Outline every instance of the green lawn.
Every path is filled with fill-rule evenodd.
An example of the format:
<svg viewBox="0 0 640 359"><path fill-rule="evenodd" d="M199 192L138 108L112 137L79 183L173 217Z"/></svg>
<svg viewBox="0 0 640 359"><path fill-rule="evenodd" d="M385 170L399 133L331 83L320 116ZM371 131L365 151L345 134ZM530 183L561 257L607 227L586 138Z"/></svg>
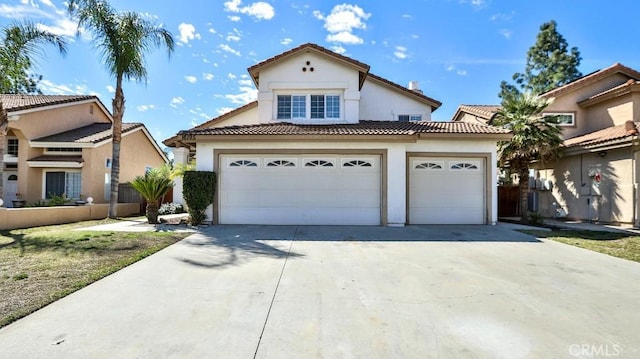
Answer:
<svg viewBox="0 0 640 359"><path fill-rule="evenodd" d="M93 282L156 252L186 237L190 233L174 232L140 232L134 233L116 232L72 231L72 229L91 225L107 223L103 221L94 221L68 225L52 226L0 232L0 328L28 314Z"/></svg>
<svg viewBox="0 0 640 359"><path fill-rule="evenodd" d="M609 232L595 231L562 230L556 231L537 231L522 231L540 238L544 238L579 247L595 251L613 256L630 260L640 262L640 236Z"/></svg>

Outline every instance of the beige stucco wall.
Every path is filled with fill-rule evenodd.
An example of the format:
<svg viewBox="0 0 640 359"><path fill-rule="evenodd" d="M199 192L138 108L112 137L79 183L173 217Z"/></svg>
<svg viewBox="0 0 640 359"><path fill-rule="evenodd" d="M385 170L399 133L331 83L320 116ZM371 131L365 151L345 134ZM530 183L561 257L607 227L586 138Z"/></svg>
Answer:
<svg viewBox="0 0 640 359"><path fill-rule="evenodd" d="M109 204L94 204L96 205L47 207L9 209L0 207L0 230L5 230L34 227L48 225L70 223L87 220L96 219L103 219L107 217ZM118 204L118 215L122 217L130 216L139 214L140 210L140 205L136 203L131 204Z"/></svg>
<svg viewBox="0 0 640 359"><path fill-rule="evenodd" d="M27 139L34 139L80 127L99 122L108 124L110 120L97 104L92 102L66 106L43 110L20 114L18 121L10 121L9 127L20 130Z"/></svg>
<svg viewBox="0 0 640 359"><path fill-rule="evenodd" d="M613 126L625 124L625 122L634 118L634 106L631 94L621 96L586 108L584 112L588 120L584 125L584 130L587 132L591 132Z"/></svg>
<svg viewBox="0 0 640 359"><path fill-rule="evenodd" d="M553 201L557 203L567 211L569 218L584 220L598 220L603 222L624 223L632 223L634 219L634 189L633 164L631 158L631 149L608 150L603 158L596 153L589 153L567 157L548 163L547 168L554 167L555 169L539 170L539 176L552 181L553 185L552 191L539 191L540 210L546 217L553 217L554 213ZM601 180L599 186L599 193L593 186L594 180L589 177L589 172L592 168L601 172Z"/></svg>
<svg viewBox="0 0 640 359"><path fill-rule="evenodd" d="M234 116L223 121L218 122L211 126L209 126L213 128L217 127L234 126L238 126L251 125L255 124L260 123L258 116L258 107L253 107ZM268 120L263 122L269 122Z"/></svg>
<svg viewBox="0 0 640 359"><path fill-rule="evenodd" d="M137 176L145 174L147 165L153 168L161 167L165 163L164 160L153 145L147 138L142 130L137 130L123 136L121 144L120 165L120 183L124 183L132 180ZM108 147L111 148L110 144Z"/></svg>

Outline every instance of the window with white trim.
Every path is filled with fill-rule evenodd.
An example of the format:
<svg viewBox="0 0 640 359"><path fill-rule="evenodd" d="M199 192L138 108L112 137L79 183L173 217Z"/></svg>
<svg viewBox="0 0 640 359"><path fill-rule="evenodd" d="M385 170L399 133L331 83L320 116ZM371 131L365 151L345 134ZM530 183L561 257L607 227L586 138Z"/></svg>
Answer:
<svg viewBox="0 0 640 359"><path fill-rule="evenodd" d="M556 112L552 113L543 113L544 118L550 118L559 126L575 126L575 113L571 112Z"/></svg>
<svg viewBox="0 0 640 359"><path fill-rule="evenodd" d="M410 114L406 114L404 115L398 115L398 121L403 122L407 122L412 121L410 122L418 121L422 121L422 115L418 114L408 115Z"/></svg>
<svg viewBox="0 0 640 359"><path fill-rule="evenodd" d="M305 167L334 167L334 165L332 161L317 159L319 160L309 160L305 163Z"/></svg>
<svg viewBox="0 0 640 359"><path fill-rule="evenodd" d="M442 170L443 168L443 163L439 162L440 163L432 162L422 162L417 164L416 164L414 168L416 169L429 170Z"/></svg>
<svg viewBox="0 0 640 359"><path fill-rule="evenodd" d="M460 162L458 163L453 163L450 167L451 170L477 170L479 169L477 164L473 163Z"/></svg>
<svg viewBox="0 0 640 359"><path fill-rule="evenodd" d="M341 117L340 102L340 95L336 94L293 94L291 95L277 95L277 111L276 116L278 120L299 119L338 119Z"/></svg>
<svg viewBox="0 0 640 359"><path fill-rule="evenodd" d="M249 160L237 160L229 163L229 167L256 167L258 166L256 162Z"/></svg>
<svg viewBox="0 0 640 359"><path fill-rule="evenodd" d="M289 160L271 160L273 161L269 161L266 165L268 167L294 167L296 166L294 162Z"/></svg>
<svg viewBox="0 0 640 359"><path fill-rule="evenodd" d="M45 173L45 198L50 199L53 195L62 196L73 199L79 199L81 191L81 172L50 171Z"/></svg>
<svg viewBox="0 0 640 359"><path fill-rule="evenodd" d="M55 147L49 147L45 149L45 154L67 155L74 155L81 154L82 152L82 148L77 148Z"/></svg>
<svg viewBox="0 0 640 359"><path fill-rule="evenodd" d="M343 163L343 167L372 167L372 163L368 161L364 160L351 160Z"/></svg>
<svg viewBox="0 0 640 359"><path fill-rule="evenodd" d="M7 141L7 154L11 156L18 156L19 140L16 138L9 138Z"/></svg>

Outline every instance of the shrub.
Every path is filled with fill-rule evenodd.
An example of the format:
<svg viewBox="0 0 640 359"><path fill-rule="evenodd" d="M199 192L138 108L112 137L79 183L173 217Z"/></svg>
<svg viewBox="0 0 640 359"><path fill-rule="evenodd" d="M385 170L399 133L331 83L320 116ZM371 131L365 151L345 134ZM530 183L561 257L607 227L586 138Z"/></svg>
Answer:
<svg viewBox="0 0 640 359"><path fill-rule="evenodd" d="M66 195L64 192L62 195L58 195L53 193L49 193L50 197L49 202L48 201L49 206L61 206L68 202L70 199L66 197Z"/></svg>
<svg viewBox="0 0 640 359"><path fill-rule="evenodd" d="M174 214L184 213L185 211L183 206L179 203L175 203L171 202L172 203L163 203L160 208L159 210L159 214L161 215Z"/></svg>
<svg viewBox="0 0 640 359"><path fill-rule="evenodd" d="M197 225L203 222L206 217L204 212L209 205L213 203L216 185L216 175L214 172L204 171L185 171L183 179L183 195L187 205L192 225Z"/></svg>
<svg viewBox="0 0 640 359"><path fill-rule="evenodd" d="M542 214L538 212L529 212L528 216L529 222L529 224L534 225L542 225L544 221L544 218Z"/></svg>

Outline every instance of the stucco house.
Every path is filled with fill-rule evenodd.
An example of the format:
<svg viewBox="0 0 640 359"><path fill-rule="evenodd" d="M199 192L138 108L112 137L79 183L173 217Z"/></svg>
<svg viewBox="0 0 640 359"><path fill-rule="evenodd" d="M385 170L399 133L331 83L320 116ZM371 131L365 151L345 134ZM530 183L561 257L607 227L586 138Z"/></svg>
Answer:
<svg viewBox="0 0 640 359"><path fill-rule="evenodd" d="M558 116L564 140L563 156L558 160L547 163L532 163L532 176L535 180L531 190L534 208L549 218L559 213L573 219L638 225L639 202L638 185L638 133L640 117L640 72L617 63L609 67L592 73L541 95L546 98L553 98L551 105L545 110L545 114ZM490 124L498 106L478 106L462 105L451 120Z"/></svg>
<svg viewBox="0 0 640 359"><path fill-rule="evenodd" d="M244 224L401 225L431 223L492 224L497 221L496 196L496 141L511 138L507 130L481 124L431 122L431 115L442 103L423 94L414 82L407 88L371 73L367 64L331 51L309 42L249 67L248 71L258 91L257 100L188 130L182 131L163 142L174 151L174 160L179 163L195 157L197 169L215 171L219 177L213 207L208 211L209 221L222 224Z"/></svg>
<svg viewBox="0 0 640 359"><path fill-rule="evenodd" d="M9 123L5 146L3 177L5 206L12 207L12 200L19 197L29 203L40 201L64 193L68 198L77 199L81 196L93 198L95 203L105 203L109 201L111 165L111 132L112 116L96 96L36 95L12 95L2 94L0 99L8 113ZM158 167L167 162L167 158L142 123L124 123L123 130L121 157L120 183L124 183L144 173L147 168Z"/></svg>

